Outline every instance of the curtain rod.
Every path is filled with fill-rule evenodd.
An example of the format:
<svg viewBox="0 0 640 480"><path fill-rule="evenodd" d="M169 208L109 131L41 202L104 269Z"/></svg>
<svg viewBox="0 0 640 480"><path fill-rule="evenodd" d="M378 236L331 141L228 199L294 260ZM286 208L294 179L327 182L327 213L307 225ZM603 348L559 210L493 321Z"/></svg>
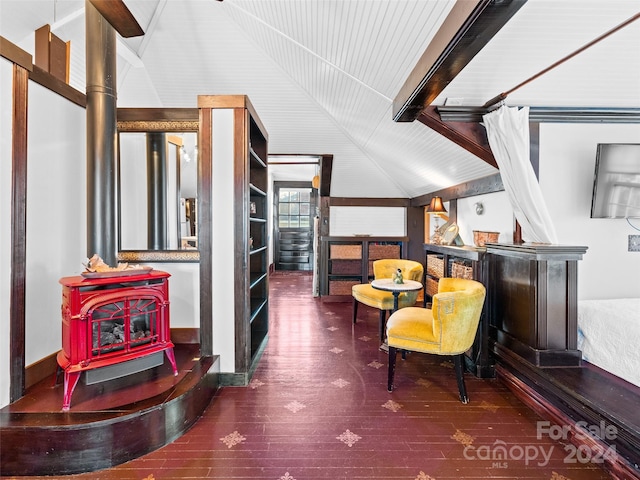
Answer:
<svg viewBox="0 0 640 480"><path fill-rule="evenodd" d="M511 93L541 76L556 67L611 35L612 34L640 18L640 13L638 13L627 20L578 49L549 66L506 92L503 92L486 102L482 107L488 107L504 101L510 93Z"/></svg>

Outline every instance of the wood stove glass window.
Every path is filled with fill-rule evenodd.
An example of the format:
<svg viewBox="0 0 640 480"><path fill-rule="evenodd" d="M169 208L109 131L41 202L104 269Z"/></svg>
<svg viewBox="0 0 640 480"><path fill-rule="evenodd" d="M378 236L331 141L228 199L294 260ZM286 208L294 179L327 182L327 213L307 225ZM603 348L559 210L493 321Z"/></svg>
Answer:
<svg viewBox="0 0 640 480"><path fill-rule="evenodd" d="M97 306L90 312L89 317L92 328L91 349L91 356L96 357L114 352L131 351L138 347L147 345L158 341L159 318L159 307L157 298L144 298L132 297Z"/></svg>

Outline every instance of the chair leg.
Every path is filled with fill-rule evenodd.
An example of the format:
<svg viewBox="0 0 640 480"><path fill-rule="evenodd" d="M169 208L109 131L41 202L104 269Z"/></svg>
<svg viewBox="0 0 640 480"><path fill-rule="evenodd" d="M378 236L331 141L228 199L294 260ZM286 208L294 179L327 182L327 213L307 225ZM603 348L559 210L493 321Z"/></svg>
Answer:
<svg viewBox="0 0 640 480"><path fill-rule="evenodd" d="M379 319L380 341L384 341L385 337L386 317L386 310L380 310Z"/></svg>
<svg viewBox="0 0 640 480"><path fill-rule="evenodd" d="M457 380L459 391L460 399L463 404L466 404L470 401L467 395L466 388L464 378L464 354L454 355L454 362Z"/></svg>
<svg viewBox="0 0 640 480"><path fill-rule="evenodd" d="M388 392L393 392L393 385L395 369L396 359L396 355L397 351L395 347L389 346L388 357L389 357L388 362Z"/></svg>
<svg viewBox="0 0 640 480"><path fill-rule="evenodd" d="M358 305L358 301L357 301L354 296L353 301L353 324L356 324L356 320Z"/></svg>

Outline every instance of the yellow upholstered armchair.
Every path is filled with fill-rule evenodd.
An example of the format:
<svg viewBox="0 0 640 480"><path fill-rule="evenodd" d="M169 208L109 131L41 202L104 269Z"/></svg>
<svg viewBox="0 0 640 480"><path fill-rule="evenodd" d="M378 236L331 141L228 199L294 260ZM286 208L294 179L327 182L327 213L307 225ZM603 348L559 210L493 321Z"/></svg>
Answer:
<svg viewBox="0 0 640 480"><path fill-rule="evenodd" d="M369 306L380 310L380 318L379 322L380 334L382 340L384 337L384 332L386 316L386 312L391 312L394 307L394 298L391 292L378 290L373 288L370 283L365 284L360 284L352 286L353 306L353 323L356 323L358 303L362 303ZM422 278L424 269L421 263L415 261L402 259L382 259L373 262L373 271L375 279L379 279L392 278L397 269L402 269L403 279L413 280L422 282ZM415 305L418 293L417 291L400 293L398 297L398 309Z"/></svg>
<svg viewBox="0 0 640 480"><path fill-rule="evenodd" d="M485 287L477 281L458 278L440 278L438 286L438 293L433 296L431 309L416 307L406 308L393 313L387 323L387 340L389 348L388 391L393 391L393 384L397 350L453 356L461 403L469 403L464 380L464 354L473 344L478 327L486 294Z"/></svg>

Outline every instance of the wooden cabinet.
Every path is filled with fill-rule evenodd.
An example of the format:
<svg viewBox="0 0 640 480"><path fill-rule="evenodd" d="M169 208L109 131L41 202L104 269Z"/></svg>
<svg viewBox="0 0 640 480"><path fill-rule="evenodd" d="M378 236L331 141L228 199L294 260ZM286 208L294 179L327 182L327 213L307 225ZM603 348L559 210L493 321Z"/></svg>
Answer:
<svg viewBox="0 0 640 480"><path fill-rule="evenodd" d="M346 301L351 299L351 287L356 284L366 283L373 279L373 261L380 259L397 258L406 258L408 237L348 237L326 236L321 238L320 279L320 295L326 300Z"/></svg>
<svg viewBox="0 0 640 480"><path fill-rule="evenodd" d="M491 331L494 352L498 357L517 363L523 360L538 367L581 366L581 353L577 348L577 264L588 248L583 246L532 244L513 245L509 244L494 244L487 247L490 263L491 291L489 297L491 308Z"/></svg>
<svg viewBox="0 0 640 480"><path fill-rule="evenodd" d="M424 244L425 255L426 253L424 288L424 306L430 301L433 294L437 293L437 281L443 277L451 277L468 278L481 282L487 289L487 297L474 343L465 356L467 369L478 377L487 378L495 376L493 361L489 351L489 292L488 269L486 249L467 246L462 247L431 244Z"/></svg>
<svg viewBox="0 0 640 480"><path fill-rule="evenodd" d="M228 385L247 385L266 342L269 322L268 295L269 238L268 223L270 208L268 200L269 179L267 165L268 135L248 97L242 95L198 96L201 119L201 136L208 136L200 145L210 145L201 155L211 155L211 199L203 198L200 202L211 204L211 312L213 353L220 355L220 383Z"/></svg>

